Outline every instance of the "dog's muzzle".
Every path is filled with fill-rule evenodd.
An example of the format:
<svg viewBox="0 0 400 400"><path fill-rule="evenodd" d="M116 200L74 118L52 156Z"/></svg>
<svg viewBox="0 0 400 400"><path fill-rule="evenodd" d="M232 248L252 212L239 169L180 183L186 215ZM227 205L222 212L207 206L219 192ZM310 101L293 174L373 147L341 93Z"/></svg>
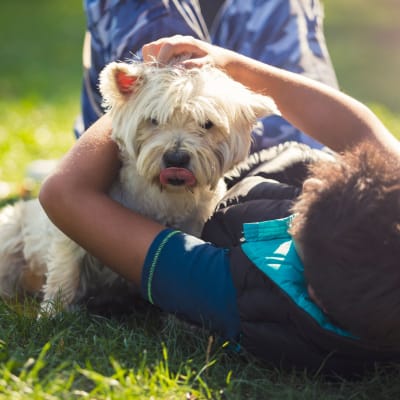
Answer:
<svg viewBox="0 0 400 400"><path fill-rule="evenodd" d="M163 155L163 160L165 167L160 173L159 177L161 185L186 186L191 187L196 184L196 179L192 171L187 168L190 162L190 154L184 151L174 150L169 150Z"/></svg>
<svg viewBox="0 0 400 400"><path fill-rule="evenodd" d="M186 186L191 187L196 184L196 179L194 175L190 170L183 168L174 167L170 167L162 170L159 175L160 183L164 186L168 185L179 186Z"/></svg>

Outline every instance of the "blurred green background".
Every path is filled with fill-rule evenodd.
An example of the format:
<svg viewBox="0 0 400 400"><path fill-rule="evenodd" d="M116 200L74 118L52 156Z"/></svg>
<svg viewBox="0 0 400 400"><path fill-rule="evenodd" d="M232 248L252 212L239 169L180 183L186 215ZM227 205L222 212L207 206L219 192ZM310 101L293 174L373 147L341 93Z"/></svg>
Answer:
<svg viewBox="0 0 400 400"><path fill-rule="evenodd" d="M325 32L330 53L335 66L341 88L363 102L372 103L380 103L396 114L400 114L400 0L322 0L325 8ZM396 132L400 132L399 125Z"/></svg>
<svg viewBox="0 0 400 400"><path fill-rule="evenodd" d="M81 0L16 0L2 0L0 18L0 176L0 181L22 183L26 166L30 161L40 158L44 159L60 157L70 146L73 142L72 126L79 109L79 97L81 73L81 48L85 23Z"/></svg>
<svg viewBox="0 0 400 400"><path fill-rule="evenodd" d="M78 112L81 80L81 49L85 24L81 0L2 0L0 21L0 181L22 183L27 163L39 158L59 158L70 146L74 140L72 129L74 119ZM390 130L400 138L400 0L323 0L325 11L325 29L328 46L338 77L341 89L371 106L384 121Z"/></svg>

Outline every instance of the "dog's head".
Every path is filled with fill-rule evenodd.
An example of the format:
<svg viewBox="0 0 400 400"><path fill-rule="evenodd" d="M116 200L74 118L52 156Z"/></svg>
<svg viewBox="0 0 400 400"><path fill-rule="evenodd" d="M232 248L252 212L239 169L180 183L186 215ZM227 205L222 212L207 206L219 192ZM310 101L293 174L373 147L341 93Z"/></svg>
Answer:
<svg viewBox="0 0 400 400"><path fill-rule="evenodd" d="M100 90L103 96L105 106L113 119L113 138L119 145L123 162L134 163L138 173L151 181L168 189L182 187L207 186L213 188L224 173L247 156L251 142L251 131L258 118L278 112L274 102L268 97L253 93L218 69L213 67L205 67L197 69L186 69L174 66L159 67L153 64L137 63L118 63L114 62L105 67L100 76Z"/></svg>

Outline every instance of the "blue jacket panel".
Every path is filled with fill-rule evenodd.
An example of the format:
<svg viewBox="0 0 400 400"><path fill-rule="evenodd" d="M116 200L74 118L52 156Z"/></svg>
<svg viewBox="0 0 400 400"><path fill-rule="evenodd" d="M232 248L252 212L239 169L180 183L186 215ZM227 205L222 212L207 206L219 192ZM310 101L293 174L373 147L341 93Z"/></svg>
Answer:
<svg viewBox="0 0 400 400"><path fill-rule="evenodd" d="M298 143L287 143L252 155L226 177L230 188L211 219L207 222L203 232L203 238L218 245L230 248L230 268L237 294L237 301L242 333L241 344L243 348L260 359L279 367L307 369L314 372L318 371L349 376L353 376L363 372L365 368L373 368L376 363L400 362L400 352L389 349L382 349L352 336L326 317L317 306L310 301L302 272L302 266L287 230L287 224L293 202L300 193L302 181L307 177L307 165L321 158L333 156ZM267 252L263 248L266 244L270 247Z"/></svg>

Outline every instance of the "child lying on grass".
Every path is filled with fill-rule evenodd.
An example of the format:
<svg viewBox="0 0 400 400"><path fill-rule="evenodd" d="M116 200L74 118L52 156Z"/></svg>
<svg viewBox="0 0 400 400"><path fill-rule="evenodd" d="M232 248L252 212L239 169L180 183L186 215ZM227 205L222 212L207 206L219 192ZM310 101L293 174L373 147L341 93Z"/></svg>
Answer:
<svg viewBox="0 0 400 400"><path fill-rule="evenodd" d="M298 190L291 180L272 181L261 156L232 187L216 213L207 224L202 240L162 226L122 207L107 196L108 190L118 171L119 164L116 146L110 138L110 120L104 116L88 130L65 157L56 172L46 180L40 194L40 201L51 219L64 232L115 271L141 287L143 297L163 309L193 323L203 325L227 339L237 343L263 360L280 366L301 367L346 373L353 373L378 361L400 361L400 271L398 265L400 251L400 145L370 110L355 100L322 84L189 37L176 36L151 43L142 48L145 61L155 58L161 65L178 56L190 54L192 58L181 63L188 69L210 63L224 69L233 77L254 90L271 96L286 119L303 131L343 155L312 157L315 163L310 176L299 179L298 185L304 180L303 192L297 200ZM279 158L287 161L286 166L293 165L291 145L277 150ZM299 161L309 150L302 148Z"/></svg>

